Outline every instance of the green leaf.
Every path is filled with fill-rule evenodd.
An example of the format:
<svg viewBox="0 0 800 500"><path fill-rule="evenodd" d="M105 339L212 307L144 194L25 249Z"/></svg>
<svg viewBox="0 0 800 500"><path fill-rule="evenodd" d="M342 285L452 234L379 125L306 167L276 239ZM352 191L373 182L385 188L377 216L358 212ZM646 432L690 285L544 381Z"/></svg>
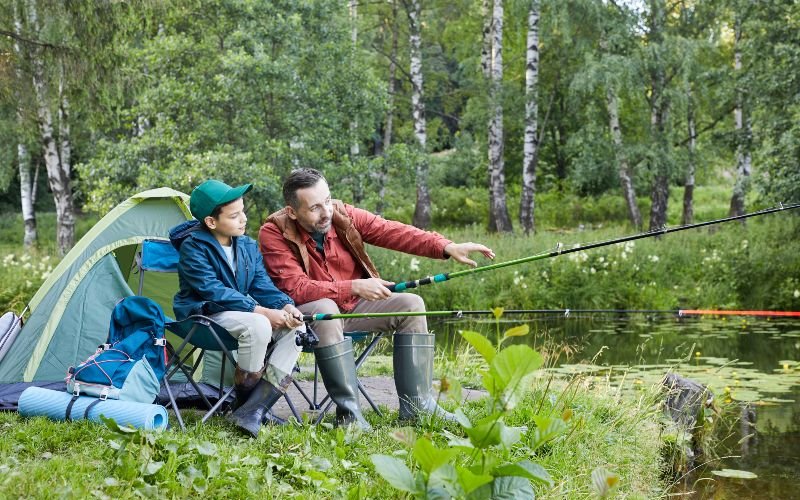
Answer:
<svg viewBox="0 0 800 500"><path fill-rule="evenodd" d="M491 377L484 378L486 388L494 397L502 400L504 411L513 409L527 388L522 381L540 367L543 361L541 355L526 345L512 345L499 352L490 365L489 373Z"/></svg>
<svg viewBox="0 0 800 500"><path fill-rule="evenodd" d="M535 499L535 494L529 480L519 477L510 477L496 477L492 486L492 500L517 500L521 498L530 499Z"/></svg>
<svg viewBox="0 0 800 500"><path fill-rule="evenodd" d="M481 486L489 483L493 480L493 476L484 474L476 474L464 467L456 467L457 472L461 486L465 493L468 494Z"/></svg>
<svg viewBox="0 0 800 500"><path fill-rule="evenodd" d="M712 471L712 474L717 476L729 478L746 479L754 479L758 477L756 474L748 471L731 469L724 469L720 470L716 470Z"/></svg>
<svg viewBox="0 0 800 500"><path fill-rule="evenodd" d="M529 325L525 324L519 326L511 328L505 332L503 338L503 342L509 338L528 335L530 331Z"/></svg>
<svg viewBox="0 0 800 500"><path fill-rule="evenodd" d="M506 425L502 421L492 414L489 420L485 419L471 428L465 429L465 431L473 445L477 448L485 448L496 445L501 443L501 433Z"/></svg>
<svg viewBox="0 0 800 500"><path fill-rule="evenodd" d="M461 331L460 333L465 340L489 363L491 363L496 354L495 348L489 340L478 332L470 331Z"/></svg>
<svg viewBox="0 0 800 500"><path fill-rule="evenodd" d="M492 472L494 476L512 476L523 477L550 486L554 485L552 479L548 472L540 465L527 460L525 460L515 463L504 464L495 468Z"/></svg>
<svg viewBox="0 0 800 500"><path fill-rule="evenodd" d="M537 415L533 417L536 427L533 434L533 441L530 448L535 449L539 447L557 436L567 429L567 424L560 418L552 416L547 416Z"/></svg>
<svg viewBox="0 0 800 500"><path fill-rule="evenodd" d="M332 463L327 458L323 457L313 456L310 461L310 463L313 469L324 472L328 471L332 467Z"/></svg>
<svg viewBox="0 0 800 500"><path fill-rule="evenodd" d="M405 492L416 493L416 487L414 478L411 472L404 462L391 456L376 454L372 454L371 459L377 472L391 485L395 488Z"/></svg>
<svg viewBox="0 0 800 500"><path fill-rule="evenodd" d="M493 316L494 314L495 319L500 319L502 316L504 312L504 308L502 307L496 307L492 309Z"/></svg>
<svg viewBox="0 0 800 500"><path fill-rule="evenodd" d="M395 430L388 435L392 438L408 447L412 447L416 441L417 438L415 429L412 427L404 427Z"/></svg>
<svg viewBox="0 0 800 500"><path fill-rule="evenodd" d="M138 429L132 427L126 426L122 426L118 425L116 421L112 418L107 418L102 413L99 417L104 424L112 431L119 434L133 434L138 432Z"/></svg>
<svg viewBox="0 0 800 500"><path fill-rule="evenodd" d="M523 427L519 427L503 426L501 429L500 438L502 445L507 449L511 449L512 446L520 441L522 437Z"/></svg>
<svg viewBox="0 0 800 500"><path fill-rule="evenodd" d="M201 456L217 456L217 446L213 443L206 441L202 442L197 444L193 446Z"/></svg>
<svg viewBox="0 0 800 500"><path fill-rule="evenodd" d="M448 463L432 471L429 477L428 484L428 488L429 498L431 498L430 492L445 492L444 498L450 498L462 496L463 494L458 474L454 466Z"/></svg>
<svg viewBox="0 0 800 500"><path fill-rule="evenodd" d="M417 440L413 448L413 455L419 465L425 472L430 473L448 462L459 454L459 450L449 449L437 449L428 439L423 437Z"/></svg>
<svg viewBox="0 0 800 500"><path fill-rule="evenodd" d="M456 409L454 413L459 424L466 428L472 427L472 424L469 419L460 407Z"/></svg>
<svg viewBox="0 0 800 500"><path fill-rule="evenodd" d="M147 464L144 471L144 475L148 476L156 474L163 466L165 462L157 461L155 462L151 462Z"/></svg>
<svg viewBox="0 0 800 500"><path fill-rule="evenodd" d="M619 482L619 477L617 474L610 472L604 468L598 467L592 471L591 475L592 483L592 487L596 495L602 498L607 496L612 490L616 488Z"/></svg>

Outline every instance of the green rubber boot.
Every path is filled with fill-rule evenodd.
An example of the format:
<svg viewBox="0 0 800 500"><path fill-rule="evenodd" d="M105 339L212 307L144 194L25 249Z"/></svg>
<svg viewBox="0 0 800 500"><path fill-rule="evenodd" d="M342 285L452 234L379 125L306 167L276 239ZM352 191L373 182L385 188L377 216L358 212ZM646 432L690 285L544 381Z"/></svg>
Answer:
<svg viewBox="0 0 800 500"><path fill-rule="evenodd" d="M338 425L357 424L363 431L369 431L373 429L363 416L360 406L358 387L352 341L349 337L339 343L315 349L314 351L319 370L326 390L337 406L336 412Z"/></svg>
<svg viewBox="0 0 800 500"><path fill-rule="evenodd" d="M415 419L423 415L432 415L448 421L456 421L455 415L446 411L437 404L432 388L434 356L434 335L425 333L402 333L394 335L394 349L393 360L395 385L399 399L399 414L401 419Z"/></svg>

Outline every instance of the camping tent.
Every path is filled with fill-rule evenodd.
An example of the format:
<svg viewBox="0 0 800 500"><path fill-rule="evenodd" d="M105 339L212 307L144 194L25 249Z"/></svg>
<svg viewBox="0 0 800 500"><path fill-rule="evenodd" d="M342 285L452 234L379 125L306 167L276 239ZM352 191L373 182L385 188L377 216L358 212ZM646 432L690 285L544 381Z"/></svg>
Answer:
<svg viewBox="0 0 800 500"><path fill-rule="evenodd" d="M0 387L0 399L7 403L8 385L24 382L45 386L64 379L67 369L86 359L106 340L112 309L121 298L135 294L130 284L138 281L131 271L137 250L144 239L166 239L170 228L190 218L187 195L168 188L158 188L134 195L110 211L82 238L57 266L30 301L30 315L10 349L0 361L0 385L6 384L6 390ZM142 293L160 303L167 314L171 314L171 300L177 286L177 279L172 276L168 278L158 278ZM206 362L202 380L218 380L218 363Z"/></svg>

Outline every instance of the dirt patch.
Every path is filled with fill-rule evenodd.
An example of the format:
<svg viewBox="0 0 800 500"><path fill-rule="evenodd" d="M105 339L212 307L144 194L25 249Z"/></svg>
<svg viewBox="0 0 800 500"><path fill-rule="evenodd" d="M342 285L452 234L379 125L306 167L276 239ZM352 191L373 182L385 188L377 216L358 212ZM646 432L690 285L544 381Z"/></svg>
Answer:
<svg viewBox="0 0 800 500"><path fill-rule="evenodd" d="M378 407L385 407L392 411L398 411L398 402L393 377L377 376L375 377L362 377L360 380L366 391ZM293 384L288 392L289 397L294 405L301 414L317 415L316 411L311 409L309 402L304 398ZM283 418L287 418L292 414L285 399L281 399L273 408L274 413ZM462 394L465 400L471 400L478 399L486 395L486 392L473 389L464 389ZM313 402L313 381L298 381L298 385ZM321 380L317 389L317 402L321 401L327 394ZM366 399L361 394L361 405L363 410L371 410L370 406Z"/></svg>

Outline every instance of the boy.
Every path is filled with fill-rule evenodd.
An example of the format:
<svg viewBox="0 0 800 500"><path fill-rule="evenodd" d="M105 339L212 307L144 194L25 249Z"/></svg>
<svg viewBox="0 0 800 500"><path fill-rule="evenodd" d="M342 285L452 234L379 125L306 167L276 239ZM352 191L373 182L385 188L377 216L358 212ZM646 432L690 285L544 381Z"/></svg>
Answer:
<svg viewBox="0 0 800 500"><path fill-rule="evenodd" d="M180 288L174 299L174 312L179 321L197 313L208 316L238 339L238 351L235 381L236 400L233 412L227 417L240 429L254 437L258 435L262 420L277 420L268 411L282 396L291 381L291 373L301 350L296 344L294 330L303 325L302 315L288 296L276 288L267 274L256 242L244 235L247 221L242 197L253 187L250 183L234 188L218 180L209 180L194 188L190 198L190 210L195 219L170 229L170 240L180 253L178 271ZM267 347L275 332L276 346L269 359L265 359Z"/></svg>

